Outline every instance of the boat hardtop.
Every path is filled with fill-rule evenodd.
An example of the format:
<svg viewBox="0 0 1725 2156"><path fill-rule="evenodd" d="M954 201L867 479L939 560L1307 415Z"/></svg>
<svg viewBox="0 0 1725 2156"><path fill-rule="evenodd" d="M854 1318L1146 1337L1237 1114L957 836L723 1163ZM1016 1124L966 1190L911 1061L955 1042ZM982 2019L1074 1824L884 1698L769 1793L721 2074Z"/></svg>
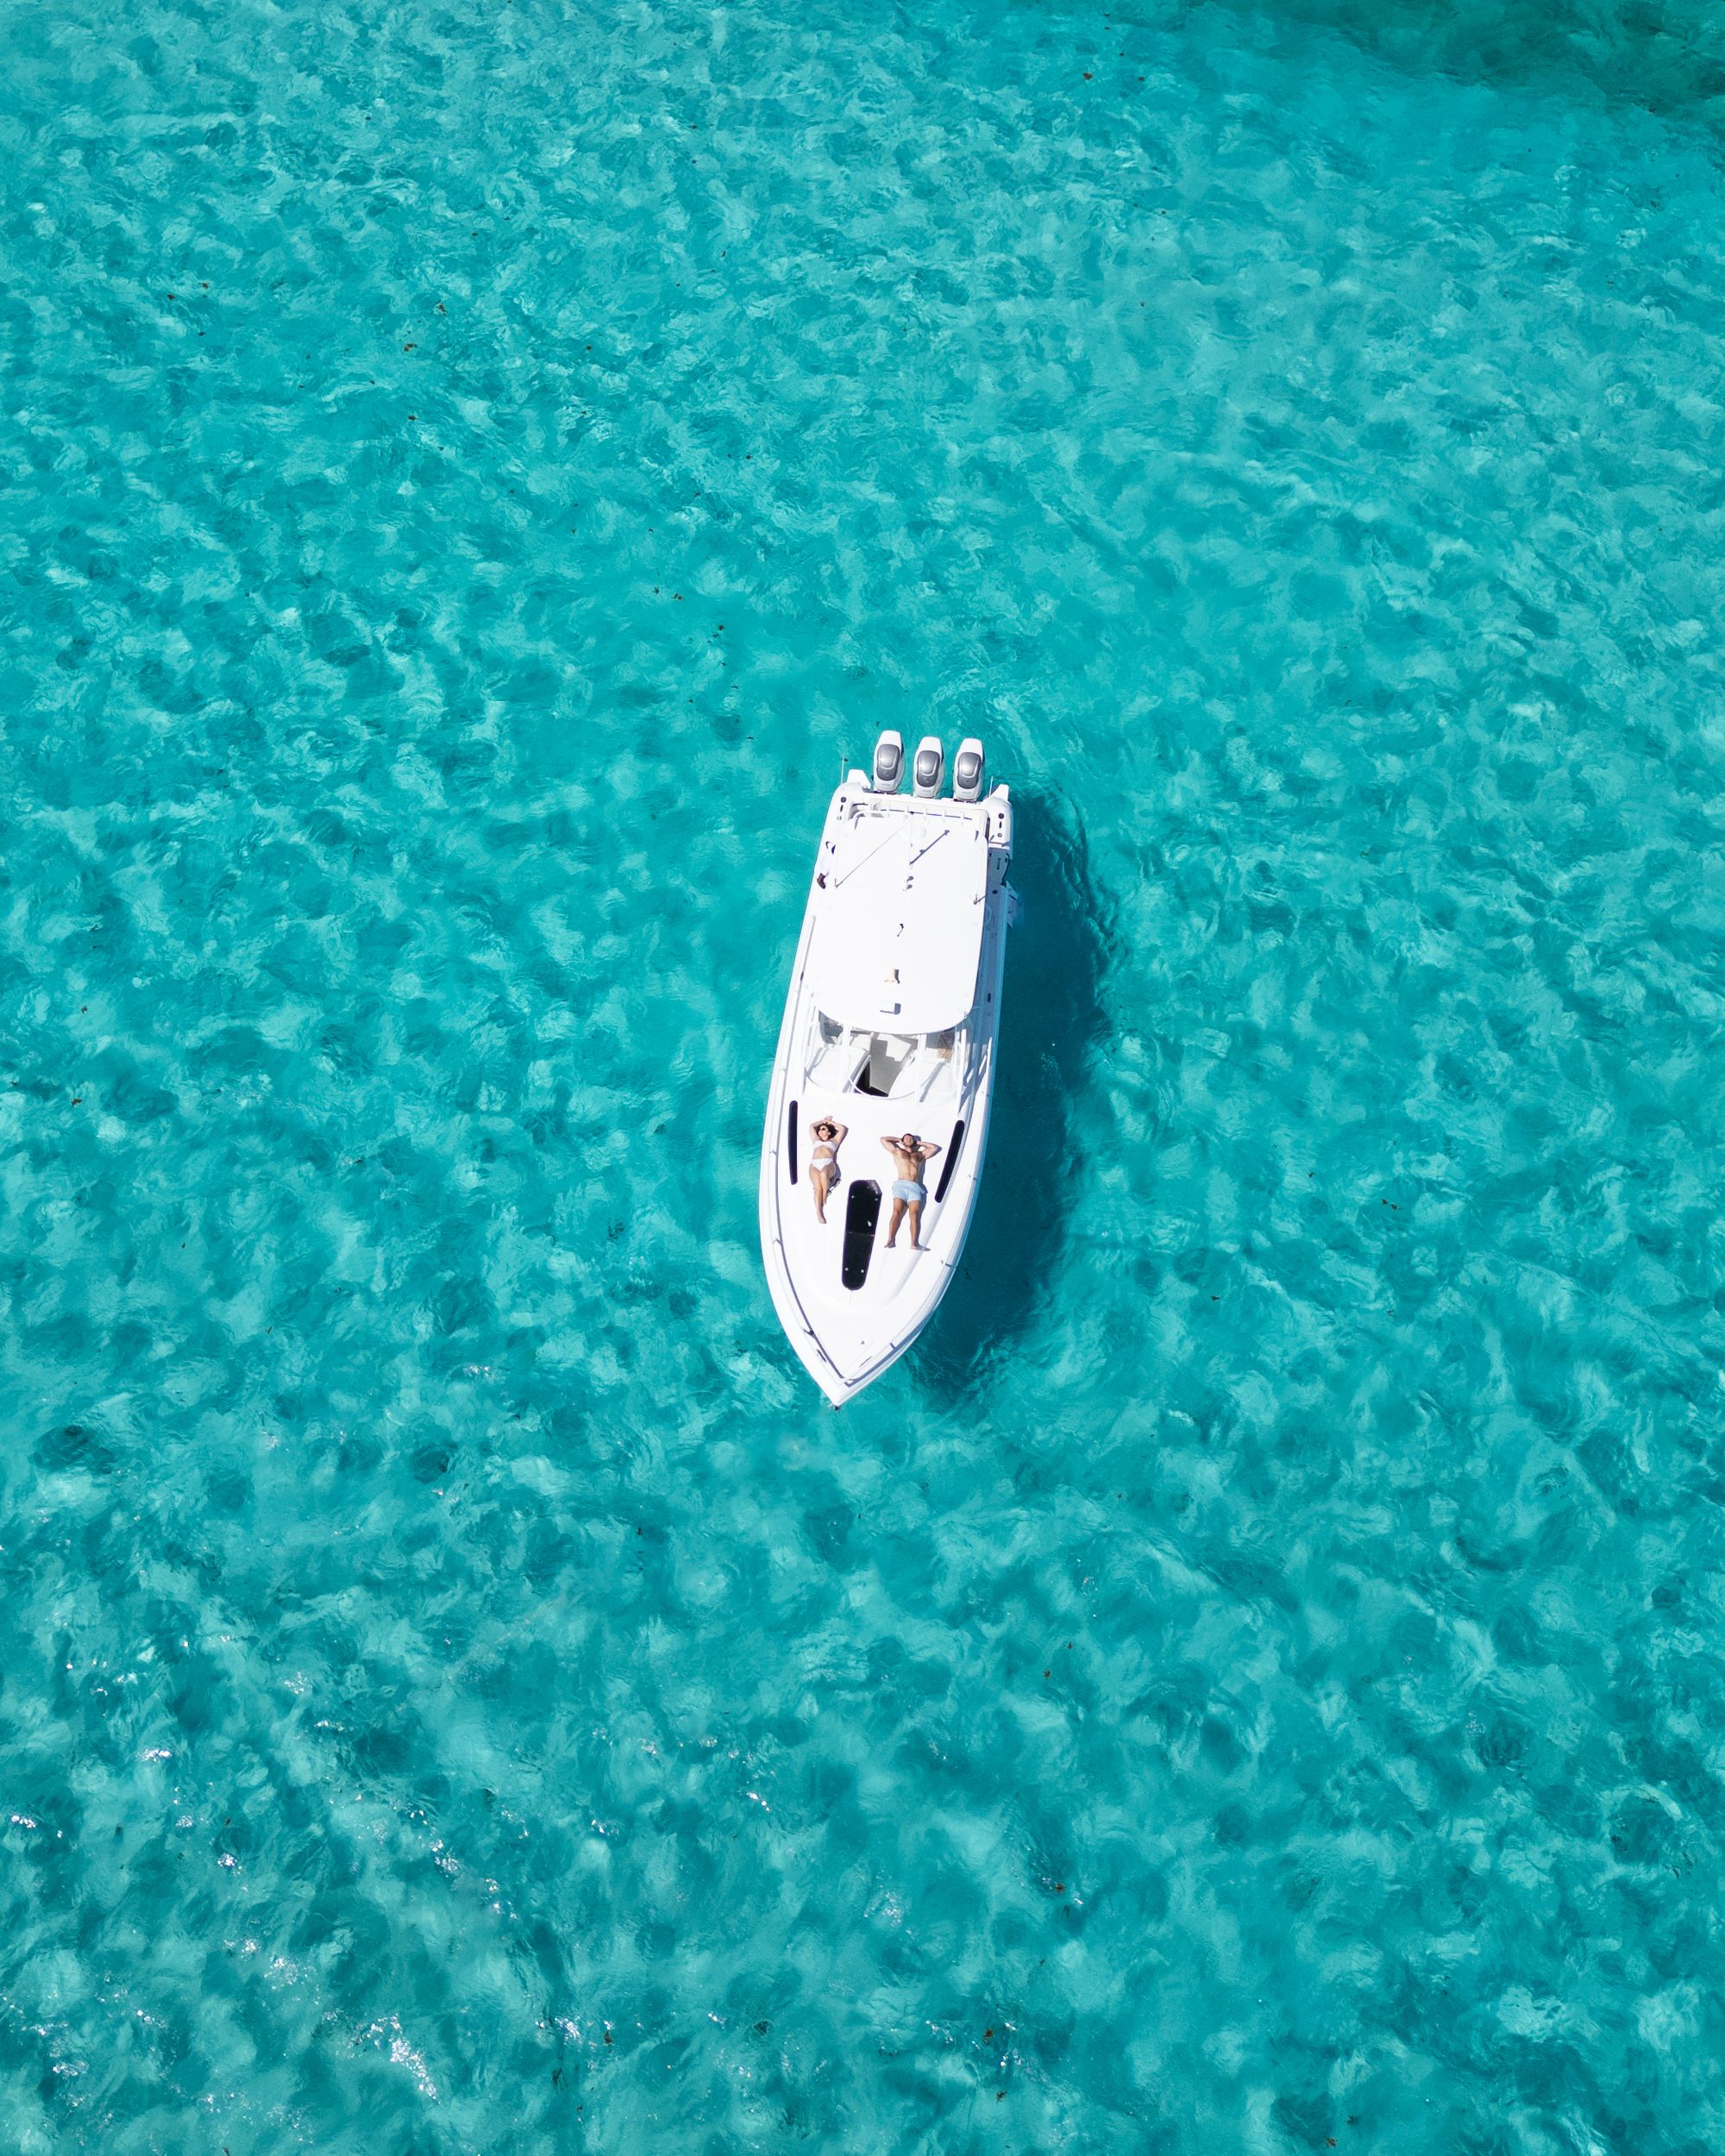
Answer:
<svg viewBox="0 0 1725 2156"><path fill-rule="evenodd" d="M975 817L946 803L886 803L866 793L844 799L835 831L823 841L825 881L816 917L810 963L811 985L820 1007L842 1024L860 1028L882 1026L900 1034L926 1035L961 1024L974 1001L986 907L988 852L985 830Z"/></svg>
<svg viewBox="0 0 1725 2156"><path fill-rule="evenodd" d="M1017 903L1005 880L1013 837L1008 788L999 784L984 796L982 743L967 738L954 761L952 794L939 795L944 752L932 736L918 747L911 795L899 792L904 761L900 737L888 731L877 744L872 773L851 769L833 796L822 831L775 1059L762 1150L760 1203L763 1257L776 1310L801 1361L836 1405L851 1398L905 1352L933 1312L958 1260L975 1200L988 1125L1006 934Z"/></svg>

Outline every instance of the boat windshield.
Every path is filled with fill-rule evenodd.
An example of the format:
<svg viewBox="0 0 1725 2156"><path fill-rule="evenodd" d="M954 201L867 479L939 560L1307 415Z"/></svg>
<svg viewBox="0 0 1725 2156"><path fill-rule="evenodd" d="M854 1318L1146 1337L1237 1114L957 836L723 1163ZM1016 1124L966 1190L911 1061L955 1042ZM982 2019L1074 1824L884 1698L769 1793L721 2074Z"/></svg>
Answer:
<svg viewBox="0 0 1725 2156"><path fill-rule="evenodd" d="M805 1066L806 1083L836 1093L848 1092L895 1100L935 1102L955 1097L966 1034L963 1026L926 1035L908 1035L844 1026L817 1011L811 1029Z"/></svg>

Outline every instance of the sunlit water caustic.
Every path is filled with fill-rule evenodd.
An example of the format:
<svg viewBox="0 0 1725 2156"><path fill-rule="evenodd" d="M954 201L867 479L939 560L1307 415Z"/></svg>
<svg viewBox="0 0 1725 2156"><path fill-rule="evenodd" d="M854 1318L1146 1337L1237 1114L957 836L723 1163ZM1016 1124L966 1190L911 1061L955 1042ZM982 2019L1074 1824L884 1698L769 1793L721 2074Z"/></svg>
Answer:
<svg viewBox="0 0 1725 2156"><path fill-rule="evenodd" d="M3 35L0 1406L0 2147L119 2156L767 2151L1714 2156L1724 2147L1722 1119L1725 46L1717 13L1199 6L576 5L66 2L8 14ZM882 728L984 735L1019 808L1003 1074L988 1175L964 1270L917 1351L841 1416L804 1379L771 1315L755 1237L760 1113L817 828L832 783Z"/></svg>

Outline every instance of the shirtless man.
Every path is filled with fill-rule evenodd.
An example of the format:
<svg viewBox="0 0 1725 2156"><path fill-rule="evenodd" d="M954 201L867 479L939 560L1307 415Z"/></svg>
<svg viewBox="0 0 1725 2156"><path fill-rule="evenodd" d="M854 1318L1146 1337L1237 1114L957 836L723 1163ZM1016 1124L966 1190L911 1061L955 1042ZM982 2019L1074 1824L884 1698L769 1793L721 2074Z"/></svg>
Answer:
<svg viewBox="0 0 1725 2156"><path fill-rule="evenodd" d="M893 1187L893 1206L886 1247L894 1248L900 1223L908 1211L912 1249L921 1250L919 1237L922 1210L928 1194L921 1176L925 1164L943 1149L938 1144L925 1144L913 1133L898 1138L883 1137L881 1142L892 1156L900 1174Z"/></svg>

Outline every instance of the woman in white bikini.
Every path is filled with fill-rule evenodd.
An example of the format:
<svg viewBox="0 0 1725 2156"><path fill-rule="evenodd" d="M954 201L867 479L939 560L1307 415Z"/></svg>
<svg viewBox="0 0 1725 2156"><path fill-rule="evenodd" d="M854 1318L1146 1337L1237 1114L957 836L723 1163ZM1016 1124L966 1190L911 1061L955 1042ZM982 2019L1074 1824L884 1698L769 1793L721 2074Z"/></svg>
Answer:
<svg viewBox="0 0 1725 2156"><path fill-rule="evenodd" d="M825 1117L811 1125L810 1134L812 1140L808 1170L819 1222L825 1222L825 1204L839 1179L837 1150L849 1127Z"/></svg>

